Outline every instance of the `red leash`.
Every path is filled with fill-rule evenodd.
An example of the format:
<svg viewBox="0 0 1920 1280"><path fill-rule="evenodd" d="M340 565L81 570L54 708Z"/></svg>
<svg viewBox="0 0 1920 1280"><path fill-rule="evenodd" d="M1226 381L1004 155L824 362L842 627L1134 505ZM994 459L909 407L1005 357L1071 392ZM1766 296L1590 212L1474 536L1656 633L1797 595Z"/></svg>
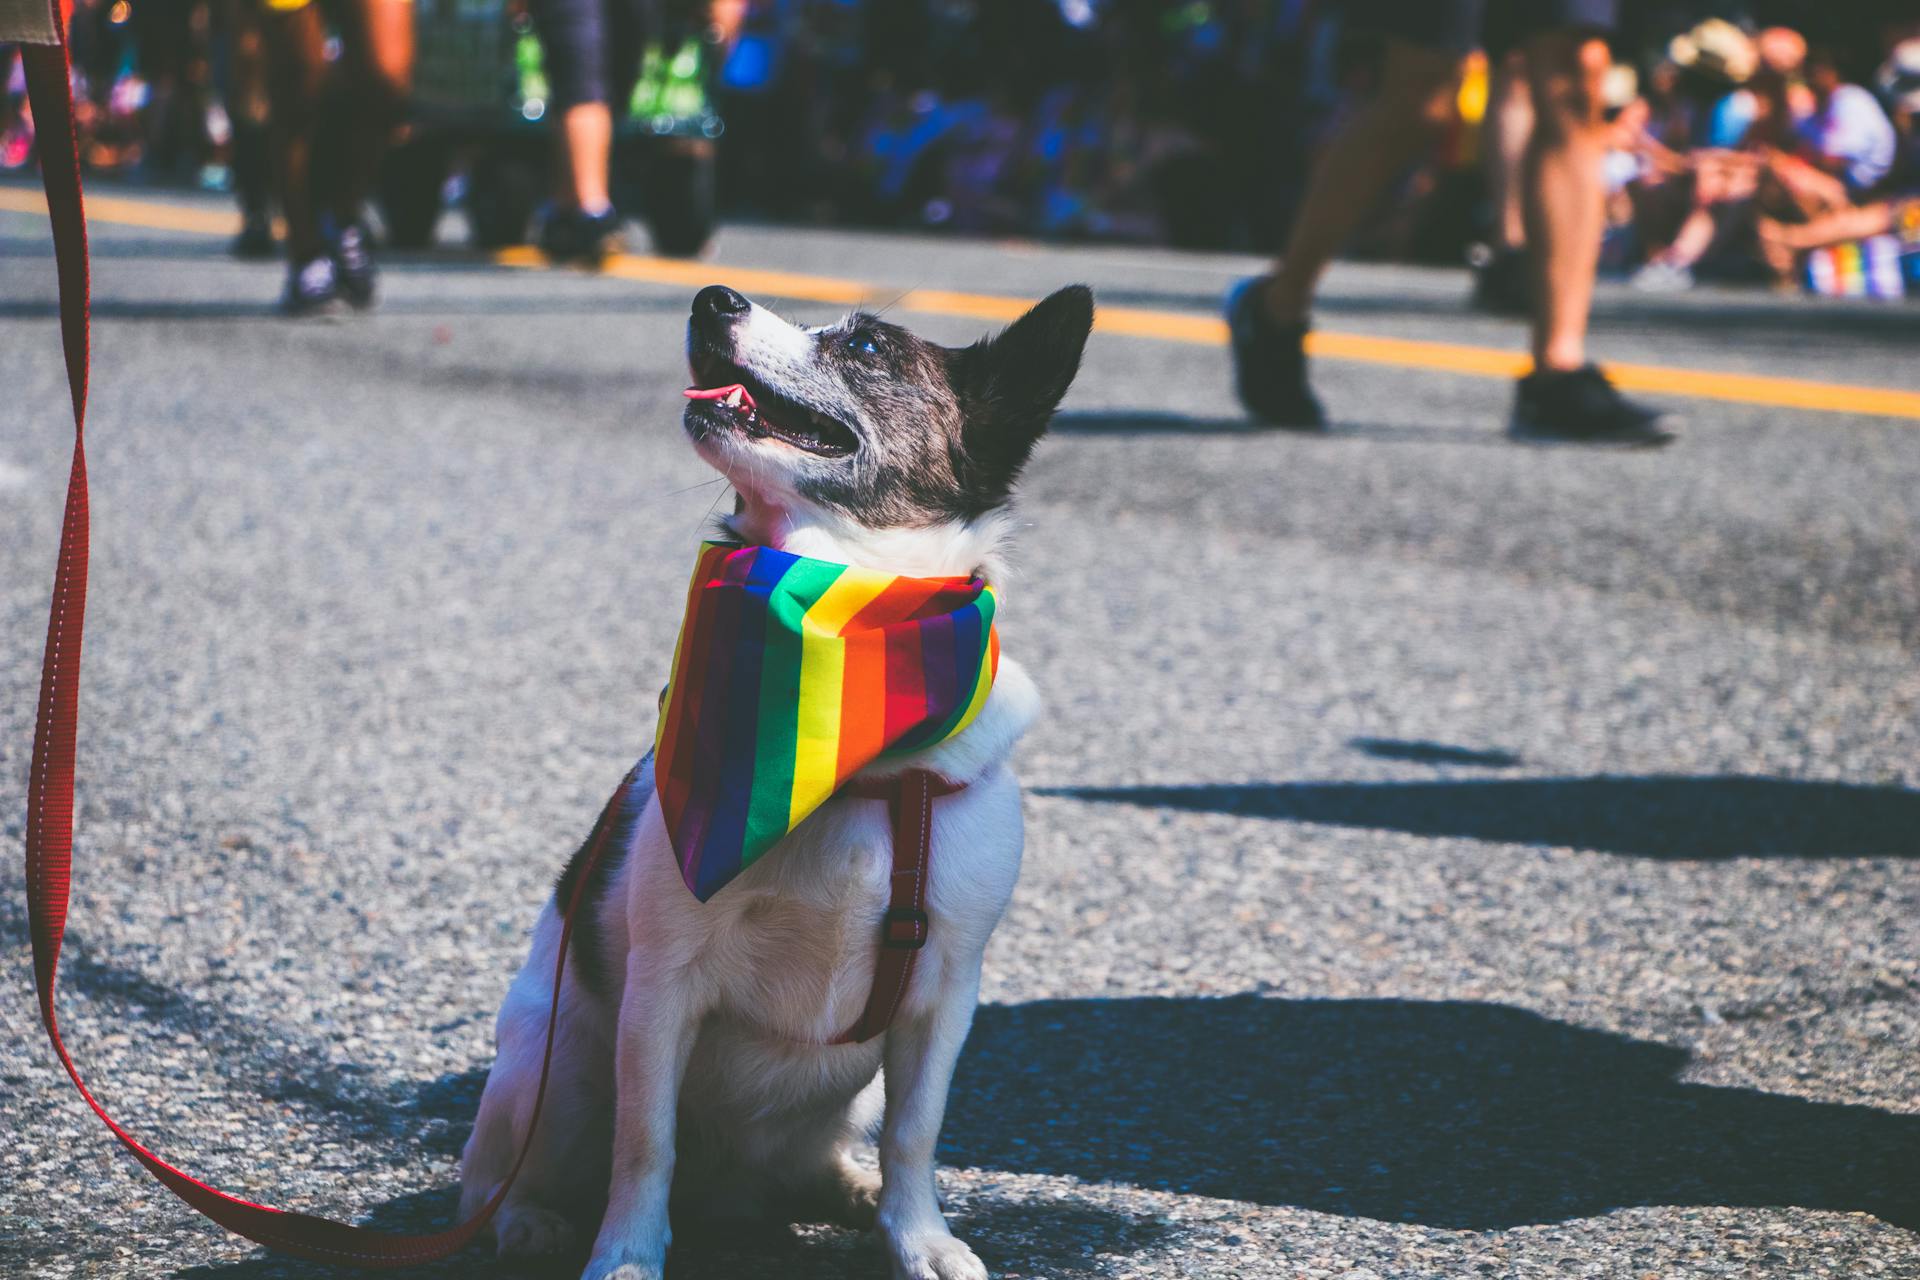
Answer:
<svg viewBox="0 0 1920 1280"><path fill-rule="evenodd" d="M279 1210L230 1196L165 1162L112 1119L88 1089L59 1034L54 993L70 893L79 679L87 577L89 519L84 437L89 361L89 278L86 233L66 46L28 43L20 46L39 142L41 166L55 245L61 330L76 430L50 614L30 774L25 845L25 871L35 978L41 1018L54 1051L88 1106L150 1172L191 1207L226 1229L283 1254L370 1268L393 1268L442 1260L464 1249L486 1225L520 1172L544 1104L575 915L636 778L630 773L607 803L562 919L542 1067L526 1141L502 1185L473 1217L443 1232L417 1235L389 1234L317 1216ZM849 786L850 795L888 800L894 825L892 878L873 987L861 1016L834 1044L866 1041L887 1028L897 1010L930 927L925 907L933 798L961 788L929 772L914 770L892 778Z"/></svg>
<svg viewBox="0 0 1920 1280"><path fill-rule="evenodd" d="M161 1159L112 1119L88 1090L59 1034L54 991L69 899L74 812L73 793L81 651L87 578L89 521L84 439L89 353L89 281L87 243L66 45L25 43L20 46L39 142L42 174L53 232L59 286L61 330L75 426L72 462L53 591L30 774L25 845L25 870L35 978L41 1019L57 1056L90 1108L153 1175L189 1205L232 1232L280 1252L317 1260L385 1268L432 1262L458 1253L478 1234L500 1204L526 1156L525 1145L504 1183L474 1217L448 1230L428 1235L396 1235L247 1202L209 1186ZM591 875L582 873L566 915L557 956L546 1048L529 1134L537 1122L546 1091L574 910ZM609 821L585 862L588 872L599 859ZM609 800L609 812L623 802L631 777Z"/></svg>

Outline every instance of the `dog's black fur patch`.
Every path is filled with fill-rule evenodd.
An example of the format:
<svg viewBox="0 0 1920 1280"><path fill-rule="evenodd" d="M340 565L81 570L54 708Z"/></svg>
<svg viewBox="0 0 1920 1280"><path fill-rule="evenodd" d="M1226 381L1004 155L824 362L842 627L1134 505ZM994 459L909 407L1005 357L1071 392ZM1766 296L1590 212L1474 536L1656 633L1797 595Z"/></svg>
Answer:
<svg viewBox="0 0 1920 1280"><path fill-rule="evenodd" d="M943 347L868 313L855 313L836 325L810 332L811 352L760 363L736 341L733 327L741 311L720 318L695 316L688 329L689 360L701 385L721 385L739 375L752 376L761 387L835 419L857 443L850 453L833 457L794 456L788 465L797 492L873 528L920 526L983 516L1008 502L1015 481L1075 376L1093 323L1094 299L1088 287L1074 284L1044 299L997 336L961 349ZM695 401L686 409L685 427L697 444L736 430L732 414L708 401Z"/></svg>
<svg viewBox="0 0 1920 1280"><path fill-rule="evenodd" d="M587 839L571 857L555 883L554 900L555 908L564 918L586 866L591 849L604 839L605 848L591 870L572 923L570 964L577 984L594 995L604 995L609 991L605 966L605 938L600 922L601 907L608 883L623 865L630 847L634 828L651 799L643 795L616 813L611 806L602 811ZM649 751L629 777L634 786L650 782L653 753Z"/></svg>
<svg viewBox="0 0 1920 1280"><path fill-rule="evenodd" d="M1075 284L1050 295L997 336L954 354L950 376L961 403L961 433L952 457L956 478L973 509L962 514L972 515L1007 502L1014 484L1076 375L1094 318L1093 294L1086 286Z"/></svg>

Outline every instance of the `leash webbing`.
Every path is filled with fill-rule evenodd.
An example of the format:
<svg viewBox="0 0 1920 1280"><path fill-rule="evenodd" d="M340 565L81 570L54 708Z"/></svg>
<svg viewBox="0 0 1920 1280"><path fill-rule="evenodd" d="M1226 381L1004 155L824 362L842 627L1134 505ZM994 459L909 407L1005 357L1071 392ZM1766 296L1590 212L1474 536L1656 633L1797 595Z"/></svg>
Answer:
<svg viewBox="0 0 1920 1280"><path fill-rule="evenodd" d="M55 246L61 333L74 419L74 445L51 603L30 772L25 842L25 870L31 943L40 1016L54 1050L87 1105L153 1176L190 1206L229 1231L285 1254L376 1269L414 1265L446 1258L465 1248L497 1210L526 1158L546 1093L574 915L632 781L624 782L608 803L562 923L543 1061L526 1141L501 1187L472 1218L444 1232L416 1235L391 1234L307 1214L279 1210L233 1197L181 1171L148 1149L111 1117L85 1084L58 1031L55 991L70 892L74 804L74 772L88 559L89 510L84 441L89 367L89 273L86 233L64 17L55 13L61 43L19 45L38 137L41 168Z"/></svg>

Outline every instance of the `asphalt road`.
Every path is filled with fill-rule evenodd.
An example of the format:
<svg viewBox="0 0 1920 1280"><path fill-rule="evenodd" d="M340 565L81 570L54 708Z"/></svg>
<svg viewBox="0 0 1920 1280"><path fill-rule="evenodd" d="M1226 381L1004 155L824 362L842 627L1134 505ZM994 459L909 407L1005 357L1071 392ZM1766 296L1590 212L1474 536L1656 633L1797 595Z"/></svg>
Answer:
<svg viewBox="0 0 1920 1280"><path fill-rule="evenodd" d="M1371 364L1323 363L1332 438L1252 433L1237 418L1219 348L1102 334L1026 489L1021 573L1005 594L1003 638L1049 695L1050 713L1025 746L1030 856L949 1108L941 1181L954 1222L1001 1277L1920 1277L1920 421L1690 400L1690 435L1664 454L1599 454L1508 445L1501 381ZM340 325L289 325L271 314L278 269L229 261L217 236L96 225L95 596L90 610L76 902L61 1004L71 1044L104 1101L139 1134L213 1182L271 1203L419 1230L448 1222L456 1162L489 1057L489 1021L557 866L648 740L696 535L721 494L679 437L680 338L689 290L441 256L392 263L380 313ZM122 1155L61 1077L34 1023L17 853L6 855L0 897L0 1274L217 1280L331 1275L260 1254L202 1224ZM44 221L0 213L0 831L16 850L67 442ZM1708 294L1654 301L1607 292L1596 346L1617 359L1920 389L1920 312ZM1024 296L1085 279L1111 304L1202 312L1246 261L741 227L721 236L711 279L747 265ZM1467 314L1459 274L1350 266L1332 276L1324 328L1514 348L1517 326ZM837 1229L785 1229L677 1251L681 1278L882 1276L871 1241ZM972 338L979 321L907 314L936 337ZM506 1275L476 1253L432 1274Z"/></svg>

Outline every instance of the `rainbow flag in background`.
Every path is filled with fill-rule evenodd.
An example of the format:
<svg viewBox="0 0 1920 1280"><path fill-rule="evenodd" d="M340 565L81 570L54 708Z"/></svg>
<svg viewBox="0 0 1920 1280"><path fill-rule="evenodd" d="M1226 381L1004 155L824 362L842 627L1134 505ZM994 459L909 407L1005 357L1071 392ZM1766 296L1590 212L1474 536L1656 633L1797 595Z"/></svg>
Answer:
<svg viewBox="0 0 1920 1280"><path fill-rule="evenodd" d="M1812 292L1827 296L1898 299L1904 296L1905 286L1902 245L1894 236L1884 234L1857 241L1848 242L1808 252L1805 266L1807 285Z"/></svg>
<svg viewBox="0 0 1920 1280"><path fill-rule="evenodd" d="M693 575L670 682L662 694L654 768L656 789L675 854L689 889L703 902L768 850L858 771L886 753L919 750L955 735L976 717L991 688L998 662L994 592L980 579L903 577L759 547L704 543Z"/></svg>

